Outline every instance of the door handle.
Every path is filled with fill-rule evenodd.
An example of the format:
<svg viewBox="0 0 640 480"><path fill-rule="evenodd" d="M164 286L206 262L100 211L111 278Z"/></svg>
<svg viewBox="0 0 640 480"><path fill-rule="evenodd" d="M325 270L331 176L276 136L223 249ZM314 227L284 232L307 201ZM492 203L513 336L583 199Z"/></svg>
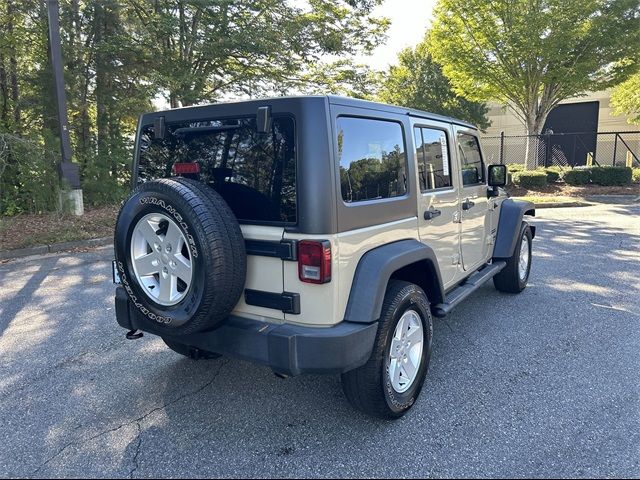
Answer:
<svg viewBox="0 0 640 480"><path fill-rule="evenodd" d="M462 203L462 206L463 210L468 210L474 207L475 205L476 204L472 201L468 199L466 199L465 202Z"/></svg>
<svg viewBox="0 0 640 480"><path fill-rule="evenodd" d="M430 220L439 216L442 214L441 210L440 210L431 209L424 212L424 219L426 220Z"/></svg>

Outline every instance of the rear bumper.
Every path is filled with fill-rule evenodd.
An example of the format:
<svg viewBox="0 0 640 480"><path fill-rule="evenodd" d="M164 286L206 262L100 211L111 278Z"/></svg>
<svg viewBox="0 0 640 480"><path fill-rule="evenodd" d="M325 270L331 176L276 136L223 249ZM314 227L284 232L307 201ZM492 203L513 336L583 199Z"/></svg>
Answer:
<svg viewBox="0 0 640 480"><path fill-rule="evenodd" d="M343 373L365 364L371 355L377 329L377 323L369 324L352 323L344 321L334 327L326 328L271 324L235 316L231 316L214 330L176 337L172 337L175 341L193 346L202 350L214 352L268 366L276 373L293 376L305 373ZM129 330L139 330L141 323L137 320L138 312L130 303L123 287L117 287L115 300L117 320L120 326ZM146 327L147 333L158 334Z"/></svg>

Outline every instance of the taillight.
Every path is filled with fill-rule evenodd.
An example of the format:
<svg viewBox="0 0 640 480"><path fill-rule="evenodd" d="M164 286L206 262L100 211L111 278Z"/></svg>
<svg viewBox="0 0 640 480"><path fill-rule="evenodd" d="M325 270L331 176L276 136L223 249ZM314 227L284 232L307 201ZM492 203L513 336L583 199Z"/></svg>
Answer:
<svg viewBox="0 0 640 480"><path fill-rule="evenodd" d="M175 175L200 174L200 165L197 163L191 163L183 162L185 163L178 162L173 164L172 170Z"/></svg>
<svg viewBox="0 0 640 480"><path fill-rule="evenodd" d="M299 279L303 282L320 284L329 282L331 279L331 246L329 241L313 241L303 240L298 243L298 257Z"/></svg>

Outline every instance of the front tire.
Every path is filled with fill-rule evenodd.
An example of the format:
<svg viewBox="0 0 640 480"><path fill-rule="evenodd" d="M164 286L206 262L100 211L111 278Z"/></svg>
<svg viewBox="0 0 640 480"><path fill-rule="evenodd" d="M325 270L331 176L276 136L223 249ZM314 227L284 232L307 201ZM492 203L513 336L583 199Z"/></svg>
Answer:
<svg viewBox="0 0 640 480"><path fill-rule="evenodd" d="M531 269L532 251L532 235L530 226L526 222L522 222L519 239L513 254L507 261L506 267L499 273L493 277L494 285L497 290L508 293L520 293L527 285Z"/></svg>
<svg viewBox="0 0 640 480"><path fill-rule="evenodd" d="M403 281L391 280L386 292L376 337L371 357L365 365L342 375L343 390L347 398L355 408L371 416L390 420L400 418L414 405L423 386L431 353L433 325L428 298L419 286Z"/></svg>

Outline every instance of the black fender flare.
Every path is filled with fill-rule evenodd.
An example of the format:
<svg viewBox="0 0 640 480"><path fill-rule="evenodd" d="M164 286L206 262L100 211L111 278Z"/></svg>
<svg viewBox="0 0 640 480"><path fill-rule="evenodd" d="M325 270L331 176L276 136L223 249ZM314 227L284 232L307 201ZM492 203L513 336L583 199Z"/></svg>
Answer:
<svg viewBox="0 0 640 480"><path fill-rule="evenodd" d="M427 293L432 304L441 303L444 299L444 293L441 276L435 252L428 246L414 239L406 239L387 244L373 249L365 253L361 258L356 268L345 313L344 321L363 323L371 323L376 321L380 318L384 297L389 280L396 271L413 264L417 264L420 278L416 278L415 283L419 283L422 288L426 285L430 287Z"/></svg>
<svg viewBox="0 0 640 480"><path fill-rule="evenodd" d="M500 213L493 253L493 259L503 259L510 258L514 251L520 232L521 223L524 215L535 216L535 207L533 203L526 201L510 199L506 199L501 203ZM532 226L532 236L535 237L535 228Z"/></svg>

